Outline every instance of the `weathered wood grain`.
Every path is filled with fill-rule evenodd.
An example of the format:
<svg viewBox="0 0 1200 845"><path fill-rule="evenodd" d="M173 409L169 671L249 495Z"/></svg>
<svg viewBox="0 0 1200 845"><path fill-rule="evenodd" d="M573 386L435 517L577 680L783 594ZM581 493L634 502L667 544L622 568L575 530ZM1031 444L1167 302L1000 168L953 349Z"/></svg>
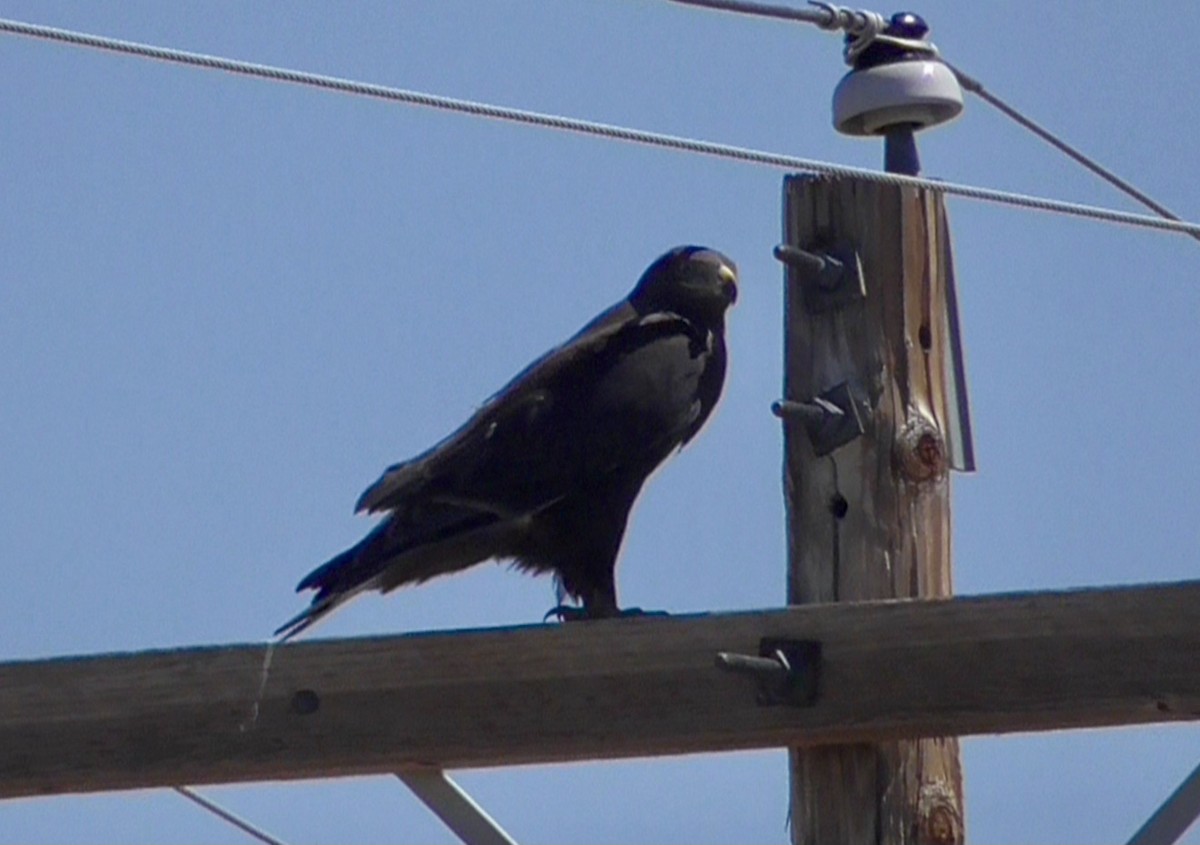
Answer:
<svg viewBox="0 0 1200 845"><path fill-rule="evenodd" d="M252 719L265 646L249 645L0 663L0 796L392 772L404 766L428 764L451 768L674 754L781 746L871 743L911 738L1200 719L1200 581L1182 584L943 600L832 604L713 616L641 619L289 644L276 649L256 720ZM722 650L756 653L762 635L821 640L825 647L819 699L809 708L757 706L753 680L717 670L713 655Z"/></svg>
<svg viewBox="0 0 1200 845"><path fill-rule="evenodd" d="M803 426L791 421L785 428L785 481L789 519L789 601L795 603L942 596L952 593L950 496L947 468L954 396L945 379L951 354L947 315L947 282L952 260L943 201L931 192L852 180L797 176L785 180L785 237L787 244L811 251L851 245L861 258L867 297L836 309L813 313L805 306L802 277L789 269L787 280L785 398L803 402L842 382L848 382L859 400L865 434L828 455L817 456ZM797 843L962 843L962 776L957 740L948 735L908 742L815 750L797 749L791 754L793 840Z"/></svg>

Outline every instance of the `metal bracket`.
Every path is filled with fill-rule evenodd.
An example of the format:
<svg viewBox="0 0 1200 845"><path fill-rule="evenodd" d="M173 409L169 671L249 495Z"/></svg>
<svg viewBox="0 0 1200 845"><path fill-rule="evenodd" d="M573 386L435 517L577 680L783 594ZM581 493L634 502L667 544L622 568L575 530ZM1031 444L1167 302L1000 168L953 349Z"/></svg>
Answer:
<svg viewBox="0 0 1200 845"><path fill-rule="evenodd" d="M1183 836L1200 815L1200 767L1198 765L1134 835L1129 841L1127 845L1173 845Z"/></svg>
<svg viewBox="0 0 1200 845"><path fill-rule="evenodd" d="M760 642L758 657L728 652L717 652L715 663L718 667L727 671L752 676L758 680L758 703L762 706L785 704L800 707L811 706L817 700L822 646L819 641L784 639L765 636Z"/></svg>
<svg viewBox="0 0 1200 845"><path fill-rule="evenodd" d="M817 251L808 251L789 244L782 244L775 247L774 256L789 267L796 275L802 287L806 309L814 314L836 309L865 298L866 291L860 256L851 244L839 243Z"/></svg>
<svg viewBox="0 0 1200 845"><path fill-rule="evenodd" d="M864 433L864 427L855 394L847 382L842 382L828 389L818 396L807 402L783 399L772 403L772 412L782 419L799 419L803 424L817 456L823 456L848 443Z"/></svg>
<svg viewBox="0 0 1200 845"><path fill-rule="evenodd" d="M414 767L395 772L396 776L436 815L442 820L465 845L516 845L515 840L439 767Z"/></svg>

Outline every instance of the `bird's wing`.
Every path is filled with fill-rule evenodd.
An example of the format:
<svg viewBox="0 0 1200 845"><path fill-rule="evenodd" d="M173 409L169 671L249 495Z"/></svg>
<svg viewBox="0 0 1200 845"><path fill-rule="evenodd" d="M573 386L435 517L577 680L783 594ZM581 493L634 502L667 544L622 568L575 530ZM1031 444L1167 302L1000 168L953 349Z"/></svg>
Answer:
<svg viewBox="0 0 1200 845"><path fill-rule="evenodd" d="M404 510L417 501L444 501L506 518L546 507L580 485L628 463L652 461L646 472L694 431L698 418L709 410L697 397L697 385L711 352L689 322L669 313L640 317L631 308L618 306L601 315L572 339L534 362L487 402L462 427L421 456L392 467L359 498L359 511Z"/></svg>

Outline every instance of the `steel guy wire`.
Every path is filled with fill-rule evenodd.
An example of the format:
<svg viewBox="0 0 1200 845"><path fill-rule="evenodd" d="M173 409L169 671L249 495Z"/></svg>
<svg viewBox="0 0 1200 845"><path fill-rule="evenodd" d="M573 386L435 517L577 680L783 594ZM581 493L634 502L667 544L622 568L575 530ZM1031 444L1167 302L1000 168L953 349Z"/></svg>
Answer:
<svg viewBox="0 0 1200 845"><path fill-rule="evenodd" d="M176 792L216 816L233 826L241 830L266 845L284 845L284 843L252 824L187 786L177 786L171 788Z"/></svg>
<svg viewBox="0 0 1200 845"><path fill-rule="evenodd" d="M881 183L924 188L943 194L1140 227L1200 235L1200 223L1154 217L1076 203L962 184L854 167L752 149L448 97L128 41L0 18L0 32L59 42L186 65L222 70L230 73L285 82L409 104L663 148L792 170L804 170L831 176L849 177Z"/></svg>
<svg viewBox="0 0 1200 845"><path fill-rule="evenodd" d="M1017 123L1138 202L1154 211L1164 218L1178 221L1182 219L1173 212L1130 183L1054 134L985 88L982 83L949 62L942 59L943 63L954 73L960 85L966 90L974 94ZM1190 232L1192 237L1200 241L1200 233Z"/></svg>

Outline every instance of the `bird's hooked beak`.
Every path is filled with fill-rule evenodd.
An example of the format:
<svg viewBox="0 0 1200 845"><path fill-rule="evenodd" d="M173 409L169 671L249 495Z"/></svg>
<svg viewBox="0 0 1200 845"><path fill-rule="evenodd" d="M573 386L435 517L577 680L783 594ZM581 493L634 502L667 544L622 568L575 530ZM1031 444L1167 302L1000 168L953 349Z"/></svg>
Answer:
<svg viewBox="0 0 1200 845"><path fill-rule="evenodd" d="M726 297L731 305L736 302L737 294L737 285L738 279L736 269L729 264L723 262L718 266L717 273L719 280L720 278L722 292Z"/></svg>

